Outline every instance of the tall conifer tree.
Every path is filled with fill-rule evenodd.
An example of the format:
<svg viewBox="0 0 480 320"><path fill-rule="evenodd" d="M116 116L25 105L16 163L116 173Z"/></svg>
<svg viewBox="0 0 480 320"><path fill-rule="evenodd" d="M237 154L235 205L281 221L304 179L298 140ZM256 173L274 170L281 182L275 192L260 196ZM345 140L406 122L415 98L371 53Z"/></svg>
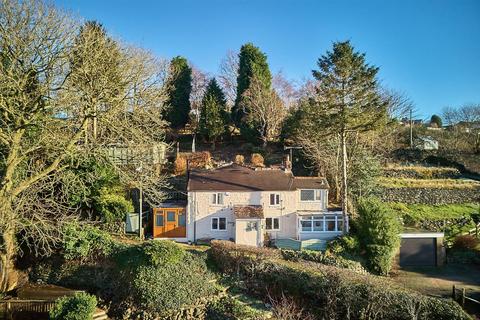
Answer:
<svg viewBox="0 0 480 320"><path fill-rule="evenodd" d="M251 43L247 43L241 47L239 55L239 70L237 80L237 94L235 103L232 109L232 118L236 126L241 129L243 135L247 137L255 136L256 132L247 121L246 116L248 114L249 110L248 104L243 101L243 95L249 88L251 84L251 80L255 78L264 86L266 90L270 90L272 78L267 61L267 56L257 47Z"/></svg>
<svg viewBox="0 0 480 320"><path fill-rule="evenodd" d="M166 112L165 116L166 120L170 122L170 127L177 129L183 128L189 120L189 114L191 109L190 102L190 95L192 88L192 70L188 63L187 59L180 56L171 59L169 76L167 80L168 99L167 104L170 106Z"/></svg>
<svg viewBox="0 0 480 320"><path fill-rule="evenodd" d="M202 103L199 127L200 127L200 134L210 142L211 142L214 149L216 140L225 132L226 118L226 98L214 77L210 81L207 87L206 92L203 98Z"/></svg>
<svg viewBox="0 0 480 320"><path fill-rule="evenodd" d="M386 119L386 102L380 95L376 76L379 69L366 63L365 54L356 52L350 43L350 41L333 43L333 51L329 51L318 60L317 64L319 69L313 71L313 76L318 80L317 93L313 106L314 111L309 115L310 129L317 132L320 128L325 131L325 136L334 135L340 137L340 146L342 165L342 208L345 216L348 210L347 173L347 134L352 133L364 132L374 129L383 124Z"/></svg>

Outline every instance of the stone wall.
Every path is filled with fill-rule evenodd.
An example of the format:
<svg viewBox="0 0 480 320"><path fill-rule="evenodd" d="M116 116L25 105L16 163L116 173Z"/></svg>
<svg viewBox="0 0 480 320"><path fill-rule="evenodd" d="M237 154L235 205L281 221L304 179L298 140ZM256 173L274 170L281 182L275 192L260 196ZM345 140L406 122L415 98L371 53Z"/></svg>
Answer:
<svg viewBox="0 0 480 320"><path fill-rule="evenodd" d="M383 172L383 176L387 177L396 178L421 179L454 179L458 178L462 175L459 170L455 168L432 168L426 167L422 170L414 169L410 169L407 167L402 168L386 168Z"/></svg>
<svg viewBox="0 0 480 320"><path fill-rule="evenodd" d="M386 202L399 202L409 204L424 204L433 205L452 204L459 203L480 202L480 188L472 189L440 189L428 188L384 188L380 198Z"/></svg>

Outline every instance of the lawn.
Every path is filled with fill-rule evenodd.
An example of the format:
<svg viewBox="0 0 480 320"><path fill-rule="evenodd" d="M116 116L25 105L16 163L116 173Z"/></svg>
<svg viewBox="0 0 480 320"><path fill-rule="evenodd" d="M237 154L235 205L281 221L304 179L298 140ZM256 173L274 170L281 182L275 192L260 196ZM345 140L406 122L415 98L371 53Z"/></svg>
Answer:
<svg viewBox="0 0 480 320"><path fill-rule="evenodd" d="M388 203L388 206L401 216L406 217L413 221L419 221L426 220L437 221L447 219L456 219L464 217L468 217L473 213L479 211L479 205L474 203L453 204L439 205L414 204L394 203Z"/></svg>

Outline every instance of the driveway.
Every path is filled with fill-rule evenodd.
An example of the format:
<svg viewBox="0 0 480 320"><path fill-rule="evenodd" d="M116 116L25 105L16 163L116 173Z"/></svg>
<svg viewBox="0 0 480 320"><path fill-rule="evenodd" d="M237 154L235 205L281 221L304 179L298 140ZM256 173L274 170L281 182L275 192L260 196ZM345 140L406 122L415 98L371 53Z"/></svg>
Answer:
<svg viewBox="0 0 480 320"><path fill-rule="evenodd" d="M453 264L449 264L441 267L407 267L397 270L392 276L392 280L407 288L415 290L427 295L443 297L449 297L452 293L452 286L454 285L458 288L466 288L466 296L471 296L475 298L480 298L480 266L476 265Z"/></svg>

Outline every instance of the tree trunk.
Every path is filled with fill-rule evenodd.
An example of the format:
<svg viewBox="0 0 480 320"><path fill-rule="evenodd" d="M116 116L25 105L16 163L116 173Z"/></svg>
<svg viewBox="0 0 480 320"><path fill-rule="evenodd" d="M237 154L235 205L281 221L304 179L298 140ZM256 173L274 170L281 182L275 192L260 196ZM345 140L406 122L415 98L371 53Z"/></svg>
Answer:
<svg viewBox="0 0 480 320"><path fill-rule="evenodd" d="M346 136L346 132L342 130L341 135L341 149L342 171L342 211L344 224L343 233L344 234L348 233L349 229L347 217L348 204L347 185L347 159Z"/></svg>
<svg viewBox="0 0 480 320"><path fill-rule="evenodd" d="M3 223L1 227L0 250L0 292L10 291L16 287L18 279L18 275L14 267L14 259L16 251L15 240L15 233L11 208L11 204L3 199L1 200L5 202L1 205Z"/></svg>

